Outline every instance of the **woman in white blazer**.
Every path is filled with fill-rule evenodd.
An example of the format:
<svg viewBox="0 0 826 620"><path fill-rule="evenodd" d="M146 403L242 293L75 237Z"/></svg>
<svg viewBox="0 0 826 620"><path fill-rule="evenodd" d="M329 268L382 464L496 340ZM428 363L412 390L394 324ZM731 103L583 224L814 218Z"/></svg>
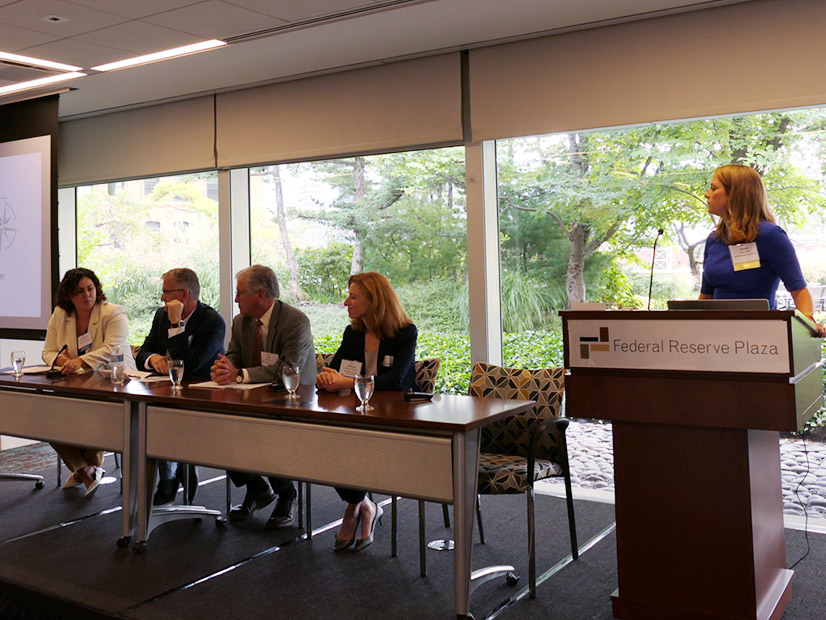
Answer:
<svg viewBox="0 0 826 620"><path fill-rule="evenodd" d="M80 268L69 270L64 276L57 291L55 300L56 306L49 320L42 357L45 363L60 367L63 374L71 374L93 369L102 362L108 362L116 346L120 344L124 357L124 366L128 369L136 369L128 342L128 319L122 307L107 302L99 280L92 270ZM82 484L86 485L86 496L92 496L105 472L101 467L103 460L103 451L62 444L51 444L73 474L67 478L64 489Z"/></svg>

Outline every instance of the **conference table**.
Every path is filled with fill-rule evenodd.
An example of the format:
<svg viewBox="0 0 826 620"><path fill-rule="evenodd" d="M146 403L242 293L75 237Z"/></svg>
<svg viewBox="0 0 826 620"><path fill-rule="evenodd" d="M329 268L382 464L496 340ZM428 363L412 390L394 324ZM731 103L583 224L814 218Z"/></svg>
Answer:
<svg viewBox="0 0 826 620"><path fill-rule="evenodd" d="M190 387L174 393L169 383L146 384L133 380L116 387L95 373L54 381L32 374L18 380L0 374L0 433L116 450L124 452L124 541L134 534L136 545L145 547L150 529L152 480L148 480L149 460L161 459L276 476L327 485L342 486L454 505L454 606L457 617L470 617L473 512L476 498L480 429L496 420L528 410L534 401L488 399L468 396L435 395L432 400L406 401L400 392L376 392L369 402L375 409L364 414L356 410L356 396L318 392L314 386L300 386L297 401L286 400L286 392L271 392L265 387L250 389Z"/></svg>
<svg viewBox="0 0 826 620"><path fill-rule="evenodd" d="M128 541L136 527L137 455L137 404L123 386L113 386L109 380L96 373L89 373L51 380L42 374L28 374L18 379L8 374L0 374L0 433L25 438L95 448L122 453L121 467L123 488L122 501L122 541Z"/></svg>

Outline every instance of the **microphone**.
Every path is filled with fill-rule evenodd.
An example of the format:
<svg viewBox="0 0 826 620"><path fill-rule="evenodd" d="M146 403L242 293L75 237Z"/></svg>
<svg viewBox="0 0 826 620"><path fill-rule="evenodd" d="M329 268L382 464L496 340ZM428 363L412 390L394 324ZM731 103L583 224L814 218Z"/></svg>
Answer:
<svg viewBox="0 0 826 620"><path fill-rule="evenodd" d="M45 373L47 378L56 378L62 376L62 372L60 369L56 369L55 366L57 360L61 355L65 351L68 349L68 345L64 344L54 359L49 370Z"/></svg>
<svg viewBox="0 0 826 620"><path fill-rule="evenodd" d="M664 228L659 228L653 245L652 260L650 274L649 288L647 309L650 310L650 306L652 293L654 271L657 243L660 237L664 234Z"/></svg>

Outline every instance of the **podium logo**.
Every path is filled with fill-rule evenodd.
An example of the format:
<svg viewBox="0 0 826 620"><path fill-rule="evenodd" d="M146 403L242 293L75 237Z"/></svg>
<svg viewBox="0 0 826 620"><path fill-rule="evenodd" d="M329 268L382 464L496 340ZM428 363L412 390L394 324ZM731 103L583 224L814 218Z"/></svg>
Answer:
<svg viewBox="0 0 826 620"><path fill-rule="evenodd" d="M11 247L15 240L18 229L15 228L16 222L16 216L14 211L5 198L0 198L2 201L2 210L0 222L0 254Z"/></svg>
<svg viewBox="0 0 826 620"><path fill-rule="evenodd" d="M580 337L580 359L590 359L591 353L595 351L606 352L610 351L609 344L609 329L606 327L599 327L599 336L584 336Z"/></svg>

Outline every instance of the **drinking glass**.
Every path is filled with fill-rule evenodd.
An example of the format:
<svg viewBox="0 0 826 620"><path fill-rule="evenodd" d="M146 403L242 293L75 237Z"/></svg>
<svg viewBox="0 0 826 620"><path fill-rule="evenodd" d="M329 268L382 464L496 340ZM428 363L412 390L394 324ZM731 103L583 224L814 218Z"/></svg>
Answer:
<svg viewBox="0 0 826 620"><path fill-rule="evenodd" d="M362 412L373 410L374 408L368 404L373 393L375 383L373 375L356 375L354 379L354 384L355 392L361 403L362 404L355 409Z"/></svg>
<svg viewBox="0 0 826 620"><path fill-rule="evenodd" d="M294 400L299 398L295 392L300 383L300 367L297 365L293 365L285 364L282 368L281 373L284 386L288 392L287 399Z"/></svg>
<svg viewBox="0 0 826 620"><path fill-rule="evenodd" d="M22 370L25 364L25 351L18 350L11 353L11 364L13 369L13 373L12 373L15 378L19 378L23 376Z"/></svg>
<svg viewBox="0 0 826 620"><path fill-rule="evenodd" d="M184 361L179 359L172 359L168 361L168 372L173 385L172 388L174 392L180 392L183 386L181 385L184 374Z"/></svg>

